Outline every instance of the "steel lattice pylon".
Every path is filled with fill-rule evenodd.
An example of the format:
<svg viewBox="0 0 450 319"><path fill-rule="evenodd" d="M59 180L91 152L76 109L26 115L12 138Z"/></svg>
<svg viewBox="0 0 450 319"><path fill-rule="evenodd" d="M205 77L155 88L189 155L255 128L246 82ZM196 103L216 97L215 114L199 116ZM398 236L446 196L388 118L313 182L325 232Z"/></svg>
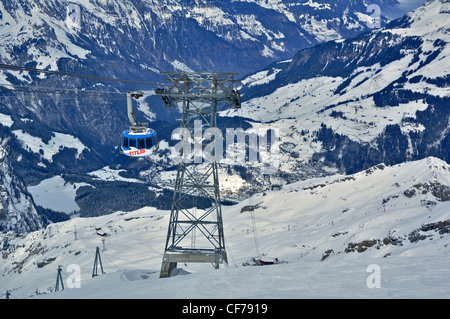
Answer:
<svg viewBox="0 0 450 319"><path fill-rule="evenodd" d="M198 130L202 131L207 128L216 128L216 116L218 104L226 103L235 108L240 108L240 96L238 91L233 89L235 82L233 73L168 72L164 72L171 84L165 89L157 89L155 94L160 96L168 107L182 107L182 118L180 127L190 134L194 151L183 153L183 157L178 166L166 243L161 269L160 277L169 277L179 262L200 263L212 263L216 269L223 262L227 263L227 256L225 247L217 163L215 159L202 163L200 170L198 166L198 159L202 157L205 142L202 137L198 138ZM211 204L210 208L198 209L197 198L207 199Z"/></svg>

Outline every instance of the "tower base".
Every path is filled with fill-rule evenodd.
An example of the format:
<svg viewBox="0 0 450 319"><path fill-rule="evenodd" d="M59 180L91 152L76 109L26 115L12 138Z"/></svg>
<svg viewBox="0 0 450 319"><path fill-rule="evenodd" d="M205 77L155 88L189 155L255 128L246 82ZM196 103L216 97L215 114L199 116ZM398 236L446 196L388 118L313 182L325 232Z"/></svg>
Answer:
<svg viewBox="0 0 450 319"><path fill-rule="evenodd" d="M215 269L219 269L219 264L227 263L227 257L226 252L187 252L166 252L163 257L162 265L161 267L160 278L165 278L170 277L173 270L176 269L178 262L191 263L211 263Z"/></svg>

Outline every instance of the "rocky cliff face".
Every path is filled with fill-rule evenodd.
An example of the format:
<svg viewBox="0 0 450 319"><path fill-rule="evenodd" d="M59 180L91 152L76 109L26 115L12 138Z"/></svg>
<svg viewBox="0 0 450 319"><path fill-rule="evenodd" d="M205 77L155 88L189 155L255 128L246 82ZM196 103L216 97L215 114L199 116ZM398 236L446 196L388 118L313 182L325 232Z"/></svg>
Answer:
<svg viewBox="0 0 450 319"><path fill-rule="evenodd" d="M24 185L14 173L10 162L7 155L7 151L0 145L0 231L12 231L16 233L22 233L37 230L43 226L43 221L37 212L30 194L27 191Z"/></svg>

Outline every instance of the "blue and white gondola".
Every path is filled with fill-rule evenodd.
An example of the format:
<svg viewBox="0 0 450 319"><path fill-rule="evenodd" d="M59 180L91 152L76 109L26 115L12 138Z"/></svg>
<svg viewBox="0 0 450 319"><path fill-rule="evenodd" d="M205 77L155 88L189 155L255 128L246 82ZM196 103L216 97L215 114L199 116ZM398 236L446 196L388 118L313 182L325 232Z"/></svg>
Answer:
<svg viewBox="0 0 450 319"><path fill-rule="evenodd" d="M130 130L126 130L122 132L121 137L121 153L128 156L133 157L143 157L148 156L152 154L156 151L158 142L156 133L152 128L147 128L142 132L133 132Z"/></svg>
<svg viewBox="0 0 450 319"><path fill-rule="evenodd" d="M132 98L138 98L142 96L143 92L127 92L127 112L131 125L129 129L121 132L120 153L132 157L145 157L154 153L158 148L158 140L156 131L148 127L148 123L138 123L133 111Z"/></svg>

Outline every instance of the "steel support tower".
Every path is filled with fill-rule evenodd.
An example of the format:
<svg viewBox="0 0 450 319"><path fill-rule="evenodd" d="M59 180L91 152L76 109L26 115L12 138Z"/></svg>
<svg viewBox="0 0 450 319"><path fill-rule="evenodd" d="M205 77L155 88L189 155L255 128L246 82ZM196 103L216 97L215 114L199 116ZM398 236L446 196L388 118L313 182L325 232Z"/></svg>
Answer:
<svg viewBox="0 0 450 319"><path fill-rule="evenodd" d="M233 89L236 82L234 73L170 72L163 72L167 77L170 84L166 89L156 89L156 95L160 96L167 107L179 107L182 111L181 128L187 129L191 137L192 152L183 153L183 159L179 162L178 166L167 236L161 269L160 277L170 277L178 262L189 263L210 263L217 269L221 263L227 263L227 256L225 248L220 193L216 157L208 161L203 161L199 164L205 144L202 132L199 139L199 129L203 132L208 128L216 128L216 115L218 107L221 103L233 108L240 108L240 98L239 91ZM197 208L197 202L200 198L211 203L210 207L202 209Z"/></svg>

